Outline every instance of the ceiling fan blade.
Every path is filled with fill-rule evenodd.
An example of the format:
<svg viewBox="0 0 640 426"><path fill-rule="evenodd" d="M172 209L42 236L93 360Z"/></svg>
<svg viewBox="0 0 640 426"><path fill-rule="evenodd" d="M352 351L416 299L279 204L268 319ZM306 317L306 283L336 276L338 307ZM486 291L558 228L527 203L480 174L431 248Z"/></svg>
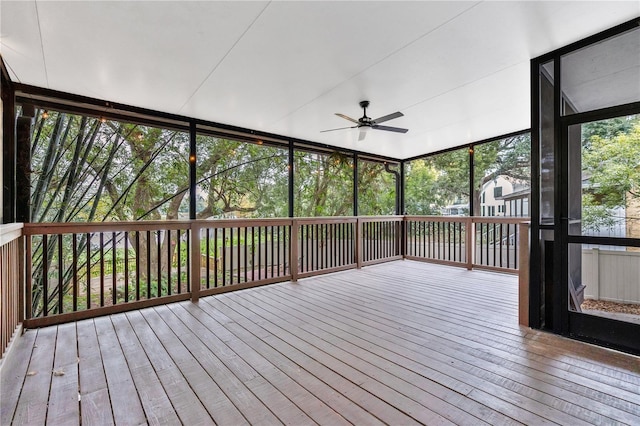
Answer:
<svg viewBox="0 0 640 426"><path fill-rule="evenodd" d="M339 130L350 129L358 127L356 126L349 126L351 127L346 127L330 129L320 131L321 133L324 132L329 132Z"/></svg>
<svg viewBox="0 0 640 426"><path fill-rule="evenodd" d="M389 114L385 116L378 118L372 121L375 122L377 124L391 120L397 118L404 116L404 114L400 112L394 112L396 113Z"/></svg>
<svg viewBox="0 0 640 426"><path fill-rule="evenodd" d="M334 114L349 121L354 122L354 123L359 124L359 121L350 117L347 116L343 114L337 113Z"/></svg>
<svg viewBox="0 0 640 426"><path fill-rule="evenodd" d="M400 133L407 133L409 129L395 127L374 125L372 128L378 130L382 130Z"/></svg>
<svg viewBox="0 0 640 426"><path fill-rule="evenodd" d="M361 141L365 139L367 132L368 134L367 130L363 126L360 130L359 134L358 141Z"/></svg>

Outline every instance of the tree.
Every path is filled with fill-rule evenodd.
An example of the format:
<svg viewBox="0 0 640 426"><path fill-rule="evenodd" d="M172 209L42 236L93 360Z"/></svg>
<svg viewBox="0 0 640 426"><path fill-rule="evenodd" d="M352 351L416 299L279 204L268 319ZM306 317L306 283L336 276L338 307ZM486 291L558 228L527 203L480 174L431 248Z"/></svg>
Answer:
<svg viewBox="0 0 640 426"><path fill-rule="evenodd" d="M338 152L328 154L306 151L296 151L294 155L294 213L296 217L346 216L353 214L353 162L351 157Z"/></svg>
<svg viewBox="0 0 640 426"><path fill-rule="evenodd" d="M613 225L617 219L611 216L611 209L624 206L627 211L627 222L637 221L638 207L638 199L640 199L640 117L629 117L603 121L583 126L583 141L582 170L587 180L587 187L583 189L582 203L583 207L583 224L586 229L598 230L602 227L607 227ZM634 211L629 214L632 206Z"/></svg>
<svg viewBox="0 0 640 426"><path fill-rule="evenodd" d="M405 196L406 212L410 214L419 215L437 215L441 214L441 209L446 204L442 200L442 196L437 189L438 172L426 159L419 159L406 164Z"/></svg>
<svg viewBox="0 0 640 426"><path fill-rule="evenodd" d="M516 182L528 183L530 179L530 134L522 134L474 146L474 177L473 193L469 194L469 149L464 148L416 160L408 164L406 173L405 196L408 212L412 214L441 214L443 207L454 204L468 204L471 195L474 201L474 215L480 215L480 199L484 185L499 176L504 176Z"/></svg>
<svg viewBox="0 0 640 426"><path fill-rule="evenodd" d="M362 160L360 159L358 169L358 215L391 215L395 214L396 206L396 176L385 169L385 163ZM390 170L395 170L391 167Z"/></svg>

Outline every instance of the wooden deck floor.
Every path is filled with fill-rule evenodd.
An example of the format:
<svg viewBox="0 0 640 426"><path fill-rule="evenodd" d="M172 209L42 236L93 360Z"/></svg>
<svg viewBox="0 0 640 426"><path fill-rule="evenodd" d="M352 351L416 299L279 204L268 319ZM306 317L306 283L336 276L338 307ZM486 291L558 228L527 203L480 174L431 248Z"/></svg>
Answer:
<svg viewBox="0 0 640 426"><path fill-rule="evenodd" d="M400 261L344 272L204 298L197 304L185 302L25 332L2 368L0 424L215 424L325 424L330 425L421 424L640 424L640 359L517 326L516 294L517 284L513 276L405 261Z"/></svg>

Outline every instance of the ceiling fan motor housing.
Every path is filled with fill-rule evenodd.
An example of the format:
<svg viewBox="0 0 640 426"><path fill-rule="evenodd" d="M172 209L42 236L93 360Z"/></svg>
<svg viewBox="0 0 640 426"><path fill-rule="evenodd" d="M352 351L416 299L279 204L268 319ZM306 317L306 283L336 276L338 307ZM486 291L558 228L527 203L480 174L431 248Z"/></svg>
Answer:
<svg viewBox="0 0 640 426"><path fill-rule="evenodd" d="M360 118L358 127L366 126L371 127L372 125L372 120L368 117L366 115L366 108L369 106L370 102L366 100L364 100L359 102L360 107L364 109L363 117Z"/></svg>

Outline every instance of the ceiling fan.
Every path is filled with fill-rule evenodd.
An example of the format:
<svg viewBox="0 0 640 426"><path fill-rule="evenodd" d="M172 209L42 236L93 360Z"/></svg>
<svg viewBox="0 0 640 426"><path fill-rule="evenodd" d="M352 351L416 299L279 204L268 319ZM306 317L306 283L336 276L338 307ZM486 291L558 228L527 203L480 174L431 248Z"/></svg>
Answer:
<svg viewBox="0 0 640 426"><path fill-rule="evenodd" d="M355 126L345 127L320 131L323 132L327 132L346 129L359 128L360 130L358 141L364 140L369 129L381 130L402 133L406 133L409 129L387 126L382 126L379 124L396 118L402 117L404 114L397 112L380 117L376 119L372 119L366 115L366 110L370 103L369 101L362 101L358 104L363 108L364 112L363 116L357 120L343 114L337 113L335 115L357 124Z"/></svg>

